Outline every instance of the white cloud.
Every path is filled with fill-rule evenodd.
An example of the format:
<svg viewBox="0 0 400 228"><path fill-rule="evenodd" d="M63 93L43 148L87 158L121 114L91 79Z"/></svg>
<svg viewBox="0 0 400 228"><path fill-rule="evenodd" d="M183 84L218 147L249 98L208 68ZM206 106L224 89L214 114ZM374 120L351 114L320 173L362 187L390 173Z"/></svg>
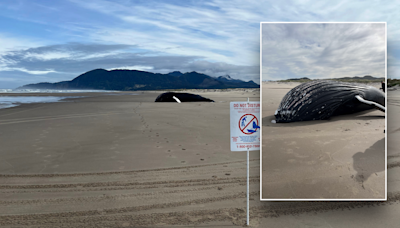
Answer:
<svg viewBox="0 0 400 228"><path fill-rule="evenodd" d="M18 71L34 75L39 75L51 73L54 73L57 72L51 69L47 70L43 70L37 71L39 70L28 70L24 68L12 67L0 67L0 71Z"/></svg>
<svg viewBox="0 0 400 228"><path fill-rule="evenodd" d="M37 47L43 45L43 42L39 42L34 40L10 35L11 34L0 33L0 54L4 52L11 51L17 49L24 49L32 47Z"/></svg>
<svg viewBox="0 0 400 228"><path fill-rule="evenodd" d="M133 70L146 71L150 71L154 69L152 66L146 66L137 65L133 66L124 66L112 68L108 68L107 70L118 70L116 69L123 70Z"/></svg>
<svg viewBox="0 0 400 228"><path fill-rule="evenodd" d="M58 59L62 59L71 58L72 57L70 53L64 52L54 52L40 53L42 54L36 53L30 53L28 52L24 57L24 58L29 59L34 59L47 60Z"/></svg>
<svg viewBox="0 0 400 228"><path fill-rule="evenodd" d="M187 7L164 3L159 3L151 5L123 4L115 2L101 1L76 1L76 3L84 7L104 13L113 17L117 17L130 24L133 29L104 27L96 31L91 35L91 39L96 39L105 42L110 42L139 45L143 48L155 51L161 51L169 54L184 55L198 55L210 61L222 61L230 64L243 65L254 65L258 51L258 25L257 21L250 21L238 23L232 17L211 9L205 8L200 4ZM249 26L251 23L256 26ZM136 13L132 17L132 12Z"/></svg>
<svg viewBox="0 0 400 228"><path fill-rule="evenodd" d="M6 9L0 12L1 16L32 24L36 27L44 26L43 33L33 29L37 34L28 33L22 40L22 29L16 36L10 28L10 34L0 35L0 66L4 66L24 69L34 72L47 72L49 68L57 72L72 72L76 73L94 66L110 69L122 67L140 66L153 67L153 71L167 71L171 69L184 71L193 69L211 74L227 73L237 78L248 79L255 79L259 62L259 22L264 21L388 21L388 38L393 47L398 47L400 39L400 19L397 12L400 7L400 2L392 1L387 3L380 1L365 2L361 0L349 1L261 1L218 0L202 1L167 1L81 0L48 2L44 7L25 0L24 4L10 3L1 7ZM62 46L71 41L79 43L106 44L121 44L134 45L143 52L142 56L160 57L159 59L133 58L137 52L124 49L91 52L65 49L46 50L25 56L30 60L19 58L8 58L6 62L2 61L1 55L10 50L25 50L34 47L58 44ZM312 65L311 57L321 53L318 46L306 43L312 52L303 57L294 57L287 74L302 73L312 76L312 71L306 67ZM398 74L395 69L400 61L400 54L393 53L388 66L388 74ZM356 44L346 52L341 49L327 50L343 59L349 59L350 53L359 49ZM334 61L327 54L320 61L321 67L314 67L322 73L327 71ZM172 66L161 58L183 56L181 64L175 59ZM281 71L279 66L269 66L264 70L272 73ZM364 61L374 62L374 56L368 56ZM207 69L221 64L221 69ZM332 47L338 47L339 41L332 43ZM129 61L129 57L138 62ZM305 51L297 51L299 55ZM202 65L202 61L209 63ZM85 48L82 45L76 48ZM284 48L290 49L290 45ZM189 59L193 64L188 63Z"/></svg>
<svg viewBox="0 0 400 228"><path fill-rule="evenodd" d="M304 24L290 24L286 23L278 24L271 24L267 23L262 25L262 54L263 80L279 80L291 78L309 77L310 78L333 78L372 75L378 77L385 77L385 33L384 24L360 23Z"/></svg>

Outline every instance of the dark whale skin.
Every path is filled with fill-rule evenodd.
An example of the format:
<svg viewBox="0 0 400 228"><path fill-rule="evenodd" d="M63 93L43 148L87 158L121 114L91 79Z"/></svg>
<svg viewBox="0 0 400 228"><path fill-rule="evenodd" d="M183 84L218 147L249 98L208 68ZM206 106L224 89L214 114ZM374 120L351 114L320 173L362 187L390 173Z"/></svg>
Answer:
<svg viewBox="0 0 400 228"><path fill-rule="evenodd" d="M361 84L322 80L316 80L301 84L290 90L284 97L275 113L276 123L284 123L301 121L320 120L328 119L332 116L338 115L349 114L367 110L375 108L373 106L362 103L355 98L356 94L367 100L375 102L385 107L385 94L378 89L374 87Z"/></svg>
<svg viewBox="0 0 400 228"><path fill-rule="evenodd" d="M187 93L179 93L171 92L167 92L162 94L161 94L156 98L155 102L178 102L172 97L174 96L178 98L181 102L214 102L213 100L206 98L203 97L199 95Z"/></svg>

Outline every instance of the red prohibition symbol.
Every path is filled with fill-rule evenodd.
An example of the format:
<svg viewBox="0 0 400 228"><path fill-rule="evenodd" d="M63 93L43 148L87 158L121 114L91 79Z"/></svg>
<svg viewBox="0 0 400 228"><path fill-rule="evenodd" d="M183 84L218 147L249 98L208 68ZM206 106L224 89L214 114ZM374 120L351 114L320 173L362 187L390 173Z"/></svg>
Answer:
<svg viewBox="0 0 400 228"><path fill-rule="evenodd" d="M258 120L256 116L252 114L244 114L239 120L238 126L242 133L249 135L254 133L257 132L257 129L260 128L259 125ZM247 132L245 131L247 128ZM253 122L254 120L255 124ZM249 125L251 124L253 125ZM248 121L249 120L251 121ZM249 129L248 128L249 126ZM250 129L251 128L253 129Z"/></svg>

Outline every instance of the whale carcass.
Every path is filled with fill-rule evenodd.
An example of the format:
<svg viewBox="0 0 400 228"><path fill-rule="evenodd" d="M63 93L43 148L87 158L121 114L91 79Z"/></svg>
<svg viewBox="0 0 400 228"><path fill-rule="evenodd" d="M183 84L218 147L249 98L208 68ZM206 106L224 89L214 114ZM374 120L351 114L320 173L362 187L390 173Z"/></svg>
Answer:
<svg viewBox="0 0 400 228"><path fill-rule="evenodd" d="M283 123L300 121L319 120L327 119L336 115L349 114L376 108L384 112L385 112L385 94L377 88L362 84L333 81L323 80L316 80L301 84L290 90L284 97L275 113L276 123Z"/></svg>
<svg viewBox="0 0 400 228"><path fill-rule="evenodd" d="M186 102L214 102L213 100L206 98L203 97L199 95L187 93L179 93L171 92L167 92L162 94L161 94L156 98L155 102L179 102L177 103Z"/></svg>

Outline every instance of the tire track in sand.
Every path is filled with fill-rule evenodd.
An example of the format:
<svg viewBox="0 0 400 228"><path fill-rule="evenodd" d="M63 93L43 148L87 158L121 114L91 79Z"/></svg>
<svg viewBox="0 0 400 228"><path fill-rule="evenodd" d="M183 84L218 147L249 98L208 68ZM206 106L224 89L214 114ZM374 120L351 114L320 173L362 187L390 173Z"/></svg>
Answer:
<svg viewBox="0 0 400 228"><path fill-rule="evenodd" d="M20 215L0 216L0 226L28 226L53 227L56 223L58 227L88 227L105 226L109 227L138 226L153 226L161 223L165 225L194 225L214 221L228 221L235 225L244 225L245 219L245 207L235 208L229 208L189 211L145 214L128 215L119 213L124 213L139 210L150 210L150 207L133 207L129 208L121 208L109 210L94 210L81 212L59 213ZM306 213L321 213L326 211L341 210L347 210L365 207L371 207L382 206L400 202L400 192L388 194L388 200L379 202L309 202L277 203L264 206L252 207L250 211L250 217L254 220L269 217L276 217L294 215L298 215ZM180 202L167 205L161 204L153 206L162 208L185 204L189 202ZM229 198L244 198L245 194L238 194L220 198L228 201ZM251 192L252 196L257 195L257 192Z"/></svg>

